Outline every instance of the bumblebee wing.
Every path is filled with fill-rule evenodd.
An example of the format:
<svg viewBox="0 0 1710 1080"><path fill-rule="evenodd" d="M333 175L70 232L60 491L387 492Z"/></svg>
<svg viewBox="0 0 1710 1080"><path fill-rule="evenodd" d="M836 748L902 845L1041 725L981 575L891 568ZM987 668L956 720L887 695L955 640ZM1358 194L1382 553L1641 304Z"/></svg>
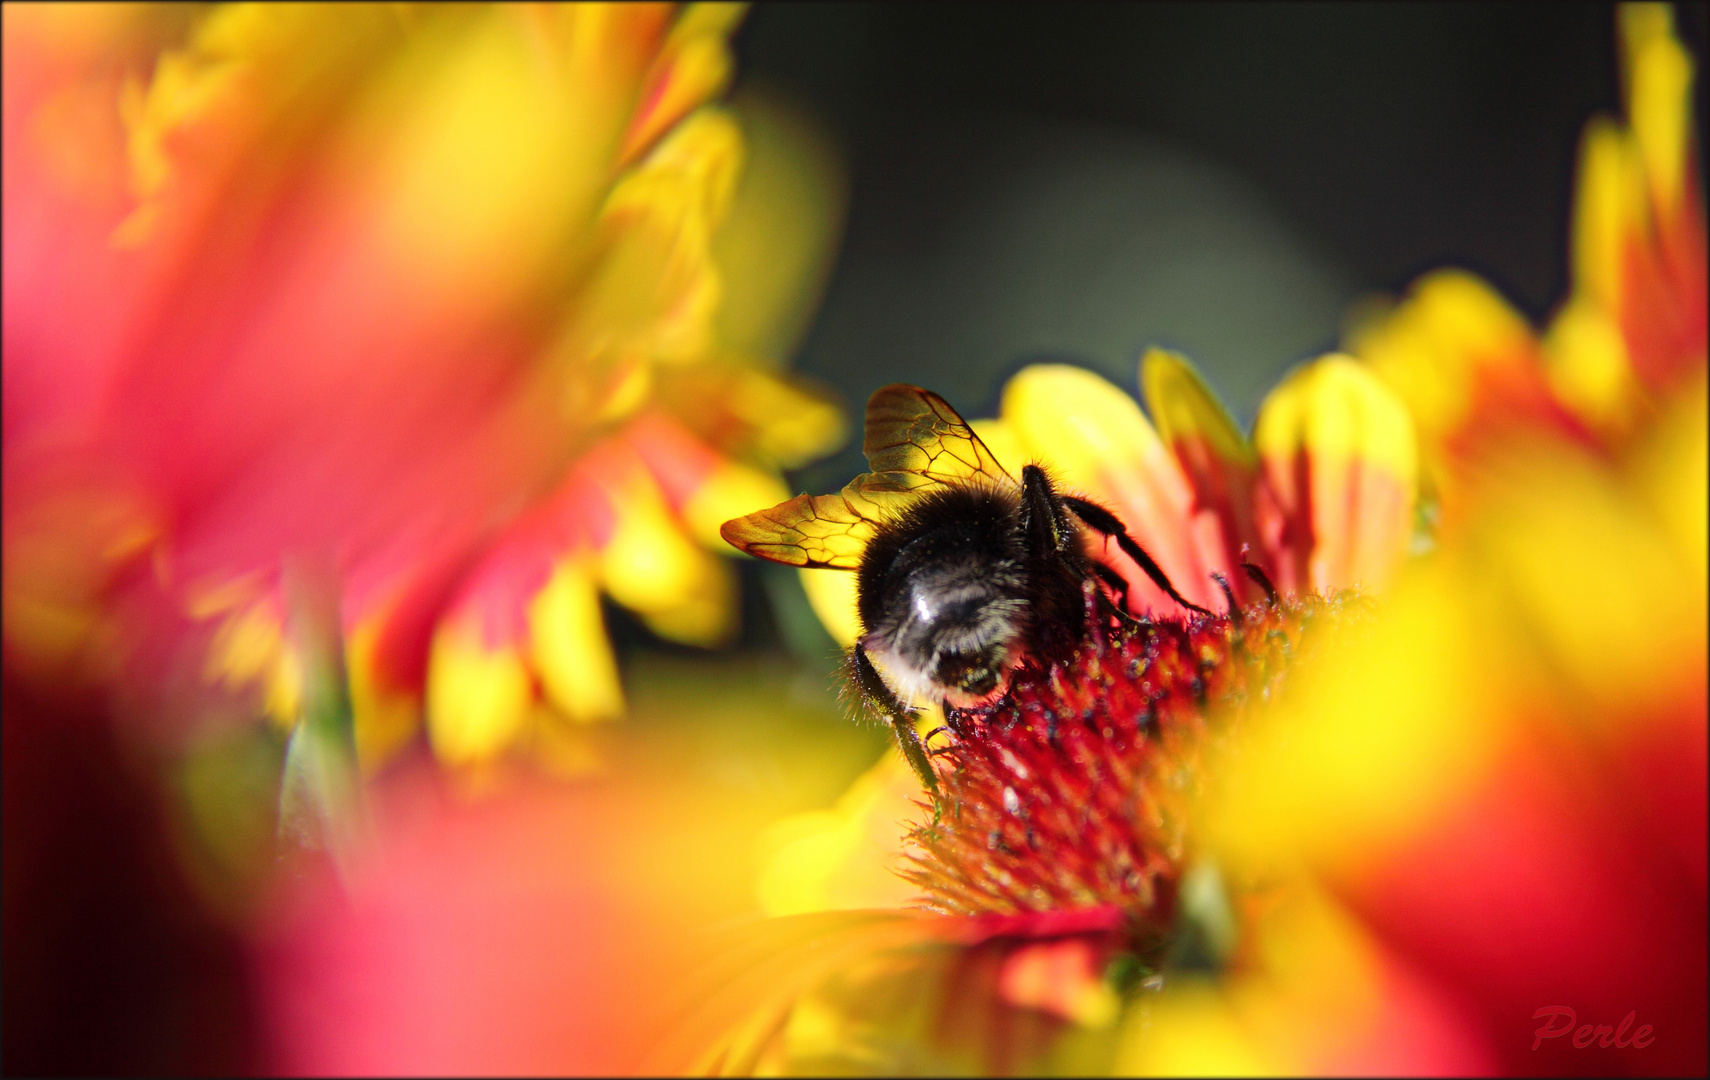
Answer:
<svg viewBox="0 0 1710 1080"><path fill-rule="evenodd" d="M973 478L983 478L995 485L1014 488L1016 482L957 412L940 396L910 384L893 384L875 391L867 405L863 448L871 471L855 479L844 492L868 496L908 491L934 484L950 484Z"/></svg>
<svg viewBox="0 0 1710 1080"><path fill-rule="evenodd" d="M774 507L725 522L720 529L722 537L734 547L757 557L788 565L811 568L858 569L862 552L877 527L876 521L856 508L843 495L811 496L803 494Z"/></svg>

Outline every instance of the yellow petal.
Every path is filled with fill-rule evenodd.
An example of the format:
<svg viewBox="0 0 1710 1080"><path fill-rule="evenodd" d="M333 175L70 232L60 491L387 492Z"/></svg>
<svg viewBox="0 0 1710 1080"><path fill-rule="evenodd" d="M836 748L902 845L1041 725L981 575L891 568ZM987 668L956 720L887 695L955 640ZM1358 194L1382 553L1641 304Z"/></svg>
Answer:
<svg viewBox="0 0 1710 1080"><path fill-rule="evenodd" d="M756 457L778 468L797 468L842 444L848 434L843 409L833 395L796 376L786 377L756 368L736 357L717 362L662 369L657 385L657 398L677 419L698 433L705 441L733 455Z"/></svg>
<svg viewBox="0 0 1710 1080"><path fill-rule="evenodd" d="M1088 1028L1102 1028L1111 1024L1120 1013L1120 1002L1111 986L1104 981L1093 946L1085 939L1071 937L1054 941L1044 941L1021 946L1007 957L998 974L998 990L1003 999L1020 1007L1037 1009L1063 1018Z"/></svg>
<svg viewBox="0 0 1710 1080"><path fill-rule="evenodd" d="M1320 653L1291 672L1287 695L1255 725L1240 754L1222 763L1206 818L1214 846L1242 867L1272 867L1300 859L1331 868L1346 866L1407 837L1429 822L1487 770L1500 740L1507 736L1488 676L1489 663L1477 653L1477 625L1461 598L1463 583L1434 565L1399 583L1375 625L1340 629Z"/></svg>
<svg viewBox="0 0 1710 1080"><path fill-rule="evenodd" d="M1623 271L1627 246L1649 233L1650 221L1642 162L1630 139L1611 120L1598 116L1588 123L1582 142L1573 231L1573 263L1575 291L1584 291L1596 304L1613 313L1623 310Z"/></svg>
<svg viewBox="0 0 1710 1080"><path fill-rule="evenodd" d="M654 631L684 643L710 646L727 640L736 628L734 573L721 559L691 541L671 515L654 483L639 470L620 481L623 486L612 500L617 519L613 532L600 555L600 581L614 600L638 612Z"/></svg>
<svg viewBox="0 0 1710 1080"><path fill-rule="evenodd" d="M495 758L522 734L533 705L533 690L525 663L514 649L502 646L490 648L482 642L479 629L454 622L443 625L435 635L431 651L426 691L428 734L437 758L451 765L473 765Z"/></svg>
<svg viewBox="0 0 1710 1080"><path fill-rule="evenodd" d="M1684 591L1704 597L1707 568L1710 564L1710 436L1705 379L1702 369L1696 381L1683 387L1660 416L1635 452L1633 465L1639 487L1676 550L1691 581Z"/></svg>
<svg viewBox="0 0 1710 1080"><path fill-rule="evenodd" d="M721 559L697 548L696 557L699 572L693 588L667 607L641 613L643 620L653 632L672 641L709 648L728 644L737 631L737 586L734 568Z"/></svg>
<svg viewBox="0 0 1710 1080"><path fill-rule="evenodd" d="M1469 418L1484 370L1525 369L1535 362L1531 330L1523 318L1481 279L1462 271L1448 270L1431 273L1414 284L1405 300L1386 317L1356 329L1348 341L1348 351L1360 357L1405 402L1429 447L1437 445Z"/></svg>
<svg viewBox="0 0 1710 1080"><path fill-rule="evenodd" d="M1665 3L1631 3L1617 8L1625 72L1626 110L1653 201L1659 209L1672 210L1679 201L1686 178L1686 160L1690 147L1691 88L1694 68L1689 54L1674 34L1671 8Z"/></svg>
<svg viewBox="0 0 1710 1080"><path fill-rule="evenodd" d="M197 202L231 182L231 173L241 168L245 185L236 195L226 192L231 217L230 200L264 196L356 80L398 44L397 17L377 5L289 5L234 3L211 8L182 48L161 53L147 88L128 84L119 104L126 124L131 185L140 205L113 233L114 245L131 248L151 240L167 215L177 214L176 224L196 228L207 207ZM182 147L192 156L181 164Z"/></svg>
<svg viewBox="0 0 1710 1080"><path fill-rule="evenodd" d="M991 452L993 457L1013 476L1019 476L1020 468L1033 459L1023 444L1012 423L1001 419L978 419L970 422L971 428Z"/></svg>
<svg viewBox="0 0 1710 1080"><path fill-rule="evenodd" d="M724 522L787 501L790 492L777 476L743 464L726 460L719 463L683 505L681 515L691 535L702 544L722 553L735 554L719 533L719 528Z"/></svg>
<svg viewBox="0 0 1710 1080"><path fill-rule="evenodd" d="M223 618L210 644L204 667L204 679L236 689L257 684L263 689L263 709L274 722L288 728L298 719L302 697L302 670L296 654L285 642L283 628L276 610L266 601L258 601Z"/></svg>
<svg viewBox="0 0 1710 1080"><path fill-rule="evenodd" d="M1226 569L1220 568L1239 598L1249 598L1258 591L1244 575L1231 572L1241 562L1243 547L1262 547L1255 520L1254 505L1257 461L1255 451L1185 357L1157 348L1148 350L1141 363L1141 385L1160 434L1195 491L1196 528L1210 532L1213 525Z"/></svg>
<svg viewBox="0 0 1710 1080"><path fill-rule="evenodd" d="M803 569L797 569L804 589L815 613L831 635L843 648L850 648L860 638L862 629L857 606L857 575L852 571L833 569Z"/></svg>
<svg viewBox="0 0 1710 1080"><path fill-rule="evenodd" d="M846 200L844 167L829 136L806 114L784 97L751 90L740 91L730 103L744 131L747 147L746 161L728 217L714 238L713 253L725 285L725 299L716 319L718 339L728 350L777 362L794 354L828 277L840 234Z"/></svg>
<svg viewBox="0 0 1710 1080"><path fill-rule="evenodd" d="M1705 506L1703 491L1687 492L1687 486L1706 477L1702 428L1696 436L1682 430L1670 440L1681 456L1660 475L1651 499L1592 455L1568 446L1544 445L1508 461L1495 462L1480 497L1484 509L1471 538L1481 576L1462 587L1488 597L1494 610L1484 623L1507 634L1511 676L1537 702L1557 698L1564 712L1601 724L1617 724L1631 715L1668 716L1670 702L1683 700L1704 669L1706 607L1702 551L1670 527Z"/></svg>
<svg viewBox="0 0 1710 1080"><path fill-rule="evenodd" d="M1416 1002L1397 1002L1380 951L1358 919L1323 892L1303 882L1289 882L1278 905L1248 925L1254 960L1243 970L1218 981L1186 975L1168 976L1160 993L1144 995L1126 1032L1117 1071L1164 1075L1289 1075L1347 1071L1350 1063L1382 1061L1397 1053L1391 1023L1414 1018L1399 1010Z"/></svg>
<svg viewBox="0 0 1710 1080"><path fill-rule="evenodd" d="M806 812L778 821L758 839L763 867L756 881L756 894L765 913L773 917L817 911L900 907L917 897L917 889L897 875L905 837L919 811L920 784L900 755L887 752L881 760L853 783L832 809Z"/></svg>
<svg viewBox="0 0 1710 1080"><path fill-rule="evenodd" d="M639 370L657 363L675 364L706 359L712 348L713 319L721 302L722 284L710 250L711 237L727 210L742 158L741 132L725 112L708 107L687 118L614 186L599 215L597 260L547 361L564 379L563 410L580 425L590 413L610 419L623 413L614 402L630 389L629 408L640 402L632 393Z"/></svg>
<svg viewBox="0 0 1710 1080"><path fill-rule="evenodd" d="M1135 1021L1128 1026L1115 1072L1122 1075L1193 1076L1268 1076L1285 1074L1291 1070L1246 1030L1231 1005L1209 979L1182 976L1169 985L1167 995L1155 1001L1143 999L1135 1008Z"/></svg>
<svg viewBox="0 0 1710 1080"><path fill-rule="evenodd" d="M745 5L736 3L696 3L685 8L674 23L645 88L645 100L626 138L622 157L627 160L649 144L694 107L717 95L729 80L731 65L726 39L745 13Z"/></svg>
<svg viewBox="0 0 1710 1080"><path fill-rule="evenodd" d="M1141 383L1149 410L1165 443L1175 447L1192 442L1201 442L1223 468L1251 468L1255 463L1254 452L1221 403L1185 357L1163 349L1150 348L1141 361Z"/></svg>
<svg viewBox="0 0 1710 1080"><path fill-rule="evenodd" d="M1543 345L1547 365L1546 372L1553 393L1596 431L1612 433L1624 432L1639 415L1642 388L1634 375L1626 342L1610 310L1583 296L1572 299L1553 319Z"/></svg>
<svg viewBox="0 0 1710 1080"><path fill-rule="evenodd" d="M1266 482L1287 524L1288 536L1281 545L1305 560L1303 584L1322 591L1358 584L1377 589L1385 584L1409 546L1416 481L1416 446L1412 421L1405 407L1364 367L1350 357L1332 354L1296 370L1272 391L1260 409L1253 440L1265 467Z"/></svg>
<svg viewBox="0 0 1710 1080"><path fill-rule="evenodd" d="M35 477L20 468L17 481L7 474L4 544L0 546L4 578L4 630L9 662L18 661L45 674L67 675L67 665L89 657L102 622L103 596L117 567L149 549L160 537L159 515L135 493L102 481L91 483L67 475L44 472Z"/></svg>
<svg viewBox="0 0 1710 1080"><path fill-rule="evenodd" d="M558 563L545 586L531 603L528 614L530 633L530 657L546 698L566 716L575 721L607 720L621 715L625 709L621 685L600 609L598 588L592 565L572 556Z"/></svg>

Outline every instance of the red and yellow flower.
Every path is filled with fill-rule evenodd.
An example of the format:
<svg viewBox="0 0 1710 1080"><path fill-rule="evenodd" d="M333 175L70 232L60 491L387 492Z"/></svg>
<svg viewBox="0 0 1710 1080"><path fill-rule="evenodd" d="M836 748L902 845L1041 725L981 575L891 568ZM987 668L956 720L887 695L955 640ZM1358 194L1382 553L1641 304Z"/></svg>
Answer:
<svg viewBox="0 0 1710 1080"><path fill-rule="evenodd" d="M425 721L434 751L447 762L486 762L515 744L549 748L569 722L616 716L624 704L599 605L607 594L668 638L704 645L728 639L735 617L732 570L716 551L718 522L782 494L776 472L834 444L841 422L829 402L770 371L749 352L779 300L720 272L744 145L734 114L713 102L728 82L734 6L414 7L231 5L205 9L6 6L5 635L8 660L40 673L125 668L120 682L170 696L191 685L226 689L225 705L155 709L178 717L267 710L289 723L304 697L302 659L291 645L281 566L299 559L335 573L359 750L369 765L384 760Z"/></svg>

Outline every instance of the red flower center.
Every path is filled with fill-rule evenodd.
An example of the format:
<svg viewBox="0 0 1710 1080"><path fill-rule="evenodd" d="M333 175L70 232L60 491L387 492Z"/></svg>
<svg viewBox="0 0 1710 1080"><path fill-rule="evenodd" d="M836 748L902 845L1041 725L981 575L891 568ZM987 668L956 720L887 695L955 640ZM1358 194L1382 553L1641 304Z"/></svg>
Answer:
<svg viewBox="0 0 1710 1080"><path fill-rule="evenodd" d="M1276 694L1292 662L1313 644L1315 625L1342 618L1364 604L1354 592L1313 596L1257 603L1230 616L1142 624L1088 640L1068 664L1019 670L1007 695L987 709L953 711L950 731L933 736L943 795L937 819L915 827L908 877L922 888L927 905L950 915L1019 914L1111 905L1127 912L1136 930L1152 927L1160 941L1174 918L1177 886L1195 842L1189 810L1202 780L1202 762L1239 730L1249 707Z"/></svg>

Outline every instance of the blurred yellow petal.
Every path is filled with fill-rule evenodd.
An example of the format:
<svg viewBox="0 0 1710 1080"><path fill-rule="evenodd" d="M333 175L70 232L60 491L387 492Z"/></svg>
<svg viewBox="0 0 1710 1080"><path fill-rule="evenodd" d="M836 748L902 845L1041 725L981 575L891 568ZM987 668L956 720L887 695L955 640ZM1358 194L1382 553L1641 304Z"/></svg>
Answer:
<svg viewBox="0 0 1710 1080"><path fill-rule="evenodd" d="M1685 591L1705 594L1707 565L1710 561L1710 463L1710 434L1704 373L1700 371L1696 386L1687 386L1657 422L1649 435L1636 449L1634 456L1637 485L1680 555L1681 565L1695 586Z"/></svg>
<svg viewBox="0 0 1710 1080"><path fill-rule="evenodd" d="M133 491L106 483L90 484L66 475L44 475L40 486L27 486L7 473L7 512L3 547L5 641L18 651L8 657L41 674L65 675L95 641L102 619L104 594L116 569L153 546L162 534L157 514Z"/></svg>
<svg viewBox="0 0 1710 1080"><path fill-rule="evenodd" d="M1241 1025L1228 1002L1209 979L1185 977L1172 986L1169 995L1154 1002L1143 1002L1135 1009L1141 1019L1132 1024L1113 1072L1119 1075L1202 1076L1272 1076L1286 1073L1289 1066L1259 1047Z"/></svg>
<svg viewBox="0 0 1710 1080"><path fill-rule="evenodd" d="M844 648L851 648L861 635L862 629L857 606L857 574L848 570L799 568L798 574L813 610L833 638Z"/></svg>
<svg viewBox="0 0 1710 1080"><path fill-rule="evenodd" d="M1677 205L1686 179L1686 161L1691 139L1690 131L1692 60L1674 33L1671 8L1665 3L1631 3L1617 8L1625 72L1625 105L1655 205L1668 210Z"/></svg>
<svg viewBox="0 0 1710 1080"><path fill-rule="evenodd" d="M658 399L684 424L725 453L751 455L778 468L796 468L845 442L847 426L843 411L832 395L798 378L787 378L746 365L711 363L685 368L672 367L661 371L657 386Z"/></svg>
<svg viewBox="0 0 1710 1080"><path fill-rule="evenodd" d="M1464 271L1446 270L1426 275L1412 285L1406 298L1386 316L1353 329L1346 350L1364 360L1407 405L1433 462L1441 452L1440 445L1470 418L1487 381L1503 382L1535 362L1532 331L1504 299L1480 279Z"/></svg>
<svg viewBox="0 0 1710 1080"><path fill-rule="evenodd" d="M725 112L708 106L689 117L615 184L600 212L595 265L554 348L552 366L564 374L563 412L574 419L593 414L607 420L618 419L641 404L650 365L708 359L712 344L712 321L722 298L721 280L710 254L710 238L728 208L742 156L741 132Z"/></svg>
<svg viewBox="0 0 1710 1080"><path fill-rule="evenodd" d="M1270 393L1260 409L1253 439L1281 520L1263 526L1283 533L1271 545L1293 556L1283 565L1279 586L1325 590L1356 585L1382 589L1406 552L1411 531L1416 482L1416 448L1413 424L1406 408L1365 368L1350 357L1333 354L1298 369Z"/></svg>
<svg viewBox="0 0 1710 1080"><path fill-rule="evenodd" d="M742 158L742 134L726 112L708 107L691 116L614 188L602 213L604 227L618 240L605 256L582 315L616 341L645 349L661 359L683 359L706 350L712 314L720 298L719 277L709 253L710 235L727 211Z"/></svg>
<svg viewBox="0 0 1710 1080"><path fill-rule="evenodd" d="M1089 1028L1102 1028L1111 1024L1120 1013L1120 1002L1112 988L1104 981L1100 960L1093 946L1083 939L1073 937L1023 946L1008 956L998 974L998 991L1008 1003L1045 1012Z"/></svg>
<svg viewBox="0 0 1710 1080"><path fill-rule="evenodd" d="M627 89L621 47L602 57L585 50L595 23L612 23L599 8L532 11L494 7L418 20L398 62L374 81L342 136L336 160L377 205L381 240L398 272L413 280L453 283L475 295L503 296L543 268L546 259L563 257L567 230L585 229L610 178L613 149L625 116L613 99Z"/></svg>
<svg viewBox="0 0 1710 1080"><path fill-rule="evenodd" d="M1664 388L1705 361L1705 243L1701 194L1696 188L1691 115L1694 72L1690 56L1674 34L1671 13L1665 4L1629 4L1619 7L1627 125L1600 116L1588 123L1582 143L1575 196L1573 279L1574 291L1562 318L1583 308L1597 311L1620 332L1625 360L1635 381L1652 390ZM1621 436L1630 422L1633 403L1617 400L1615 409L1604 403L1586 413L1595 423L1611 412L1624 423L1600 428L1605 434ZM1551 361L1568 366L1569 386L1585 389L1571 378L1581 357L1570 349ZM1569 399L1583 409L1583 394Z"/></svg>
<svg viewBox="0 0 1710 1080"><path fill-rule="evenodd" d="M713 241L713 254L725 285L725 300L715 320L719 341L734 352L781 361L795 352L829 274L841 232L847 196L843 164L829 135L788 98L749 88L737 92L729 103L745 134L746 160L728 217Z"/></svg>
<svg viewBox="0 0 1710 1080"><path fill-rule="evenodd" d="M1476 652L1477 628L1450 575L1433 566L1397 584L1379 622L1336 628L1320 653L1291 672L1289 689L1271 712L1251 730L1239 755L1220 763L1208 817L1214 848L1231 853L1239 866L1268 866L1304 857L1329 866L1342 866L1411 833L1475 781L1506 733L1496 721L1486 663Z"/></svg>
<svg viewBox="0 0 1710 1080"><path fill-rule="evenodd" d="M857 779L831 809L805 812L776 823L759 839L763 862L756 883L756 896L768 917L819 911L901 907L918 898L919 889L898 875L904 839L920 810L920 781L899 755L888 752L878 763Z"/></svg>
<svg viewBox="0 0 1710 1080"><path fill-rule="evenodd" d="M620 157L627 160L682 118L690 109L720 92L728 81L731 67L726 40L745 11L745 5L737 3L697 3L684 8L674 23L643 91L644 99L628 133Z"/></svg>
<svg viewBox="0 0 1710 1080"><path fill-rule="evenodd" d="M1646 189L1641 161L1623 132L1608 118L1598 117L1588 123L1583 140L1573 228L1573 268L1575 288L1584 291L1612 313L1621 311L1626 245L1649 230L1650 220L1645 200Z"/></svg>
<svg viewBox="0 0 1710 1080"><path fill-rule="evenodd" d="M302 670L294 651L287 647L278 613L266 602L257 602L226 616L217 628L209 648L204 675L208 681L236 688L259 684L263 691L263 709L279 725L289 727L298 720L302 695Z"/></svg>
<svg viewBox="0 0 1710 1080"><path fill-rule="evenodd" d="M691 536L702 544L716 551L727 552L732 551L719 534L719 528L724 522L785 501L789 498L789 491L778 477L753 467L730 461L723 461L713 470L683 506L681 516Z"/></svg>
<svg viewBox="0 0 1710 1080"><path fill-rule="evenodd" d="M970 421L970 427L992 453L997 462L1013 475L1019 475L1020 468L1032 460L1015 429L1014 425L1000 418L983 418Z"/></svg>
<svg viewBox="0 0 1710 1080"><path fill-rule="evenodd" d="M613 533L600 555L600 579L606 591L618 602L636 611L657 633L689 644L712 645L725 641L735 629L735 585L731 570L722 560L691 541L670 514L653 483L638 471L624 481L621 495L614 500L617 518Z"/></svg>
<svg viewBox="0 0 1710 1080"><path fill-rule="evenodd" d="M592 567L574 556L561 561L529 607L530 657L546 698L572 721L606 720L623 714L624 701L617 669L600 611L598 587Z"/></svg>
<svg viewBox="0 0 1710 1080"><path fill-rule="evenodd" d="M1626 344L1619 326L1609 311L1588 299L1577 299L1564 306L1551 324L1543 344L1550 386L1557 396L1597 431L1617 433L1628 429L1640 410L1642 388L1633 374Z"/></svg>
<svg viewBox="0 0 1710 1080"><path fill-rule="evenodd" d="M1251 956L1248 966L1216 980L1186 972L1165 977L1161 991L1143 995L1127 1024L1115 1072L1154 1075L1254 1075L1343 1074L1365 1062L1382 1061L1397 1072L1488 1071L1489 1067L1453 1026L1454 1019L1385 956L1355 916L1307 881L1290 881L1276 904L1248 922Z"/></svg>
<svg viewBox="0 0 1710 1080"><path fill-rule="evenodd" d="M240 201L263 195L291 165L295 151L368 66L399 45L398 19L379 5L355 5L342 11L325 6L234 3L210 8L183 47L161 53L147 87L129 84L119 104L128 130L127 154L137 207L112 235L116 247L136 247L159 238L176 239L205 227L206 201L220 196L220 188L241 167L248 189L237 196Z"/></svg>
<svg viewBox="0 0 1710 1080"><path fill-rule="evenodd" d="M1703 494L1686 495L1682 488L1705 476L1703 435L1680 434L1675 448L1681 460L1669 462L1668 493L1655 508L1593 456L1557 446L1534 446L1501 463L1481 494L1486 508L1469 540L1480 563L1472 591L1490 595L1498 608L1483 620L1488 627L1506 630L1508 641L1529 643L1531 656L1510 648L1510 680L1532 684L1524 693L1538 701L1557 699L1564 712L1598 724L1619 724L1633 714L1667 716L1667 703L1690 693L1705 651L1706 593L1693 585L1704 580L1702 550L1675 544L1657 509L1680 521L1705 504Z"/></svg>
<svg viewBox="0 0 1710 1080"><path fill-rule="evenodd" d="M482 641L479 629L455 622L442 626L434 636L426 688L427 728L436 756L453 766L482 764L504 751L520 734L531 713L533 693L527 668L515 649L504 646L490 648Z"/></svg>

